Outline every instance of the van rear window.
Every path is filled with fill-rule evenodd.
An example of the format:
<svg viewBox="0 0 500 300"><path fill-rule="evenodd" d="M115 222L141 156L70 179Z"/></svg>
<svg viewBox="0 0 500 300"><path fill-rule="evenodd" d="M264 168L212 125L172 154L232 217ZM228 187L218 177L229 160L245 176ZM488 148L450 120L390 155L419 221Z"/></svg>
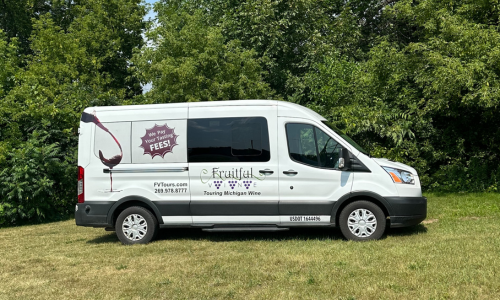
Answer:
<svg viewBox="0 0 500 300"><path fill-rule="evenodd" d="M195 119L188 120L188 158L189 162L265 162L270 160L268 128L267 121L264 117L245 117L243 118L217 118Z"/></svg>

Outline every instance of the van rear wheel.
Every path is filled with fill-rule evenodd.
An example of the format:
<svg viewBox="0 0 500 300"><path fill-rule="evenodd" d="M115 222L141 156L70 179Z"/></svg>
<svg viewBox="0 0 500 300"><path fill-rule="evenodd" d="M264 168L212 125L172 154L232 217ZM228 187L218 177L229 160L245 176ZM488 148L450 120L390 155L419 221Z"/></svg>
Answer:
<svg viewBox="0 0 500 300"><path fill-rule="evenodd" d="M145 244L150 242L155 237L158 230L158 223L156 219L149 210L139 206L134 206L126 209L120 213L116 221L115 227L116 235L124 245L140 244Z"/></svg>
<svg viewBox="0 0 500 300"><path fill-rule="evenodd" d="M342 233L346 239L357 241L376 240L381 238L385 230L386 226L385 214L380 207L373 203L368 201L356 201L349 204L341 211L339 218L339 225Z"/></svg>

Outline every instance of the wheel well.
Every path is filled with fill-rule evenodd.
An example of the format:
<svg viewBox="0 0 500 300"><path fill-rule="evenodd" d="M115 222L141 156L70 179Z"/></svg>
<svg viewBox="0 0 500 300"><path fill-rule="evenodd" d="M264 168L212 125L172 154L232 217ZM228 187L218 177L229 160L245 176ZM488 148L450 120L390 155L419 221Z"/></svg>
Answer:
<svg viewBox="0 0 500 300"><path fill-rule="evenodd" d="M358 195L360 196L355 196L345 201L340 205L335 214L335 223L337 227L339 223L339 218L340 214L345 207L351 203L361 200L368 201L373 203L380 207L384 213L385 217L389 216L388 210L382 202L372 197L368 196Z"/></svg>
<svg viewBox="0 0 500 300"><path fill-rule="evenodd" d="M117 219L121 212L130 207L135 206L139 206L144 208L151 212L152 216L157 219L156 215L153 209L147 204L141 201L137 200L131 200L125 202L121 204L114 210L112 218L113 224L111 225L115 226L116 222Z"/></svg>

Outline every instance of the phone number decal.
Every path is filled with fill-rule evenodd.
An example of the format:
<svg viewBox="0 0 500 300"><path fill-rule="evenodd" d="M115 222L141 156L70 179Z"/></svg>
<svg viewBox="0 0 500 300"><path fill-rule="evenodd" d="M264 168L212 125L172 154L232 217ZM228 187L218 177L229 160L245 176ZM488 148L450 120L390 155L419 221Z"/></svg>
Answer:
<svg viewBox="0 0 500 300"><path fill-rule="evenodd" d="M153 186L154 190L154 193L159 194L174 194L187 193L188 191L188 183L184 182L154 182Z"/></svg>
<svg viewBox="0 0 500 300"><path fill-rule="evenodd" d="M155 193L162 194L171 193L169 194L178 193L187 193L187 188L155 188L154 191Z"/></svg>

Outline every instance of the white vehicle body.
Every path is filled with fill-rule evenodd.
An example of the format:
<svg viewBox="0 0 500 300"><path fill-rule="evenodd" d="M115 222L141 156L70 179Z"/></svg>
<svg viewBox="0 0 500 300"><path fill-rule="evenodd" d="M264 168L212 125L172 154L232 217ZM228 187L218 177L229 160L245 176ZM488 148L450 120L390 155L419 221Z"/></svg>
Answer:
<svg viewBox="0 0 500 300"><path fill-rule="evenodd" d="M286 228L297 226L336 226L342 208L356 200L364 200L372 202L381 208L391 227L415 225L426 218L426 199L422 196L419 178L416 171L407 165L383 159L371 158L341 136L326 123L326 119L308 108L282 101L258 100L230 101L103 107L91 107L84 110L79 132L78 163L80 168L79 199L75 214L77 226L114 227L118 214L126 208L135 205L148 209L157 220L160 228L171 227L200 227L204 229L258 227ZM411 177L411 184L398 183L388 168L392 168ZM346 168L341 166L340 157L347 154Z"/></svg>

